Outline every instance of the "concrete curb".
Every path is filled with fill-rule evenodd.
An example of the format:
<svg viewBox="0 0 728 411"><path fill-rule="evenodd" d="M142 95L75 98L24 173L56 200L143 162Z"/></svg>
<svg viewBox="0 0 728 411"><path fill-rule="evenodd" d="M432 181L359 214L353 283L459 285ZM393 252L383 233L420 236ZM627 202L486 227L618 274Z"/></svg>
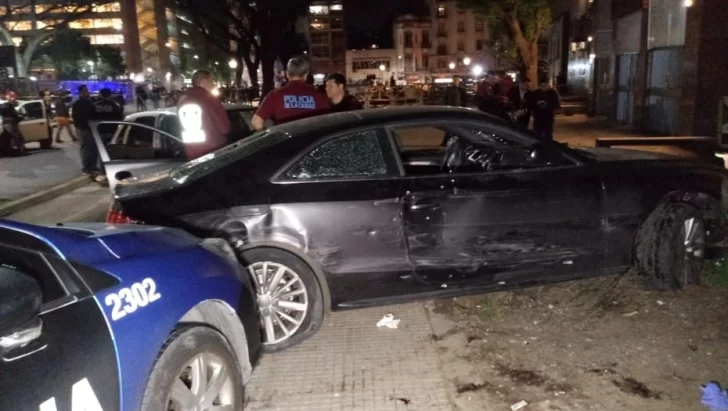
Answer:
<svg viewBox="0 0 728 411"><path fill-rule="evenodd" d="M29 207L31 207L58 197L72 191L91 183L89 177L83 175L54 186L15 200L0 205L0 218Z"/></svg>

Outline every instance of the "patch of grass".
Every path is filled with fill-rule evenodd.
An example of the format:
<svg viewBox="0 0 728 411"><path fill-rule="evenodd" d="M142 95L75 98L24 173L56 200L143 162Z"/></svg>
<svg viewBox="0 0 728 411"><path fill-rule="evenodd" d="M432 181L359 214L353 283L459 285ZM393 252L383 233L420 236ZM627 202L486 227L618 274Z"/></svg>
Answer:
<svg viewBox="0 0 728 411"><path fill-rule="evenodd" d="M706 261L703 270L702 277L705 284L712 287L728 288L728 259L725 257L710 261Z"/></svg>

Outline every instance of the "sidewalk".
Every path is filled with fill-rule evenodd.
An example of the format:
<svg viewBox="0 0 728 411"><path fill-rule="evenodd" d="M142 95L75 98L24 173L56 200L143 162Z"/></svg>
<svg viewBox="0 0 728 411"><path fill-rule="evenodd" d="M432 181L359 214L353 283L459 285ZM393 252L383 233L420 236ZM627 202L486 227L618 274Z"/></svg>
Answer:
<svg viewBox="0 0 728 411"><path fill-rule="evenodd" d="M57 185L75 178L81 176L81 164L78 144L67 142L60 144L54 144L53 148L46 150L39 149L36 143L29 143L28 148L30 155L21 157L4 157L0 159L0 202L11 201Z"/></svg>

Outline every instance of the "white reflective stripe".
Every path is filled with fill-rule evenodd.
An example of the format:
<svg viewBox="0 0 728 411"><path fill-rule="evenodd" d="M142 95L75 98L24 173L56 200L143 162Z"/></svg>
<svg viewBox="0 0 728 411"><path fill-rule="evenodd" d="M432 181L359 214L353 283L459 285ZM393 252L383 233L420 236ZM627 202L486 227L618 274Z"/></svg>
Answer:
<svg viewBox="0 0 728 411"><path fill-rule="evenodd" d="M72 398L71 411L103 411L100 403L87 378L86 377L73 385L72 390ZM55 398L51 398L40 405L39 411L58 411Z"/></svg>
<svg viewBox="0 0 728 411"><path fill-rule="evenodd" d="M198 143L203 142L207 139L205 133L202 129L202 108L197 104L185 104L178 109L178 115L183 129L181 138L185 144L190 143Z"/></svg>

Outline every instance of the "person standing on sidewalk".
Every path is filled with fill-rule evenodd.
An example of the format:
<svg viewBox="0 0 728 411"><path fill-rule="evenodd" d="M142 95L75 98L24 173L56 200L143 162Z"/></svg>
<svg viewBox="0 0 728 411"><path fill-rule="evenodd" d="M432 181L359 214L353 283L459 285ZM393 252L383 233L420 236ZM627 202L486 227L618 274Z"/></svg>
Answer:
<svg viewBox="0 0 728 411"><path fill-rule="evenodd" d="M90 99L90 94L86 85L82 85L78 87L79 97L73 105L72 110L72 116L75 127L79 135L81 142L80 151L82 163L82 173L88 176L94 180L99 177L100 171L98 164L98 151L90 128L89 121L93 120L95 115L95 109L93 104Z"/></svg>
<svg viewBox="0 0 728 411"><path fill-rule="evenodd" d="M100 99L94 103L94 120L103 121L124 121L124 111L122 106L112 99L112 94L111 90L107 88L103 88L99 92ZM99 133L104 141L106 142L110 141L118 125L110 124L105 125L103 124L98 126Z"/></svg>
<svg viewBox="0 0 728 411"><path fill-rule="evenodd" d="M61 136L64 129L66 130L71 137L72 141L79 141L72 129L72 123L69 112L69 107L66 101L68 94L66 91L58 91L55 101L55 118L57 126L57 130L55 138L55 143L62 143Z"/></svg>
<svg viewBox="0 0 728 411"><path fill-rule="evenodd" d="M547 140L553 140L553 133L555 117L555 111L561 107L560 98L557 92L550 85L549 80L544 78L539 81L539 88L531 93L530 108L533 114L534 119L533 130L537 137Z"/></svg>
<svg viewBox="0 0 728 411"><path fill-rule="evenodd" d="M462 85L462 78L455 76L453 79L453 83L449 86L448 86L446 90L443 104L449 106L463 107L467 107L468 101L467 91L465 89Z"/></svg>
<svg viewBox="0 0 728 411"><path fill-rule="evenodd" d="M289 81L285 86L271 91L265 96L253 117L252 123L255 130L264 130L267 121L271 121L275 124L281 124L326 113L330 110L330 104L326 95L318 90L315 86L306 83L306 79L310 73L310 61L304 57L293 57L288 61L286 74Z"/></svg>
<svg viewBox="0 0 728 411"><path fill-rule="evenodd" d="M9 94L13 92L4 93L3 91L0 95L0 100L6 101L0 105L0 116L2 119L2 132L10 136L11 143L15 148L19 156L27 155L28 153L25 147L25 142L18 125L21 119L19 114L15 108L13 97Z"/></svg>
<svg viewBox="0 0 728 411"><path fill-rule="evenodd" d="M208 70L197 70L192 77L193 86L185 91L178 103L178 114L184 128L193 127L197 130L185 129L187 133L202 132L203 141L197 142L185 142L185 151L187 159L193 160L228 145L228 135L231 129L231 123L223 104L213 93L215 86L212 75Z"/></svg>
<svg viewBox="0 0 728 411"><path fill-rule="evenodd" d="M325 82L327 95L331 103L331 112L341 112L354 110L358 110L363 108L362 104L353 96L348 93L346 87L346 78L341 73L335 73L327 76Z"/></svg>
<svg viewBox="0 0 728 411"><path fill-rule="evenodd" d="M521 77L518 87L511 87L507 95L511 110L513 110L517 125L527 130L529 125L531 116L530 108L531 90L530 91L531 86L530 79L526 77Z"/></svg>

